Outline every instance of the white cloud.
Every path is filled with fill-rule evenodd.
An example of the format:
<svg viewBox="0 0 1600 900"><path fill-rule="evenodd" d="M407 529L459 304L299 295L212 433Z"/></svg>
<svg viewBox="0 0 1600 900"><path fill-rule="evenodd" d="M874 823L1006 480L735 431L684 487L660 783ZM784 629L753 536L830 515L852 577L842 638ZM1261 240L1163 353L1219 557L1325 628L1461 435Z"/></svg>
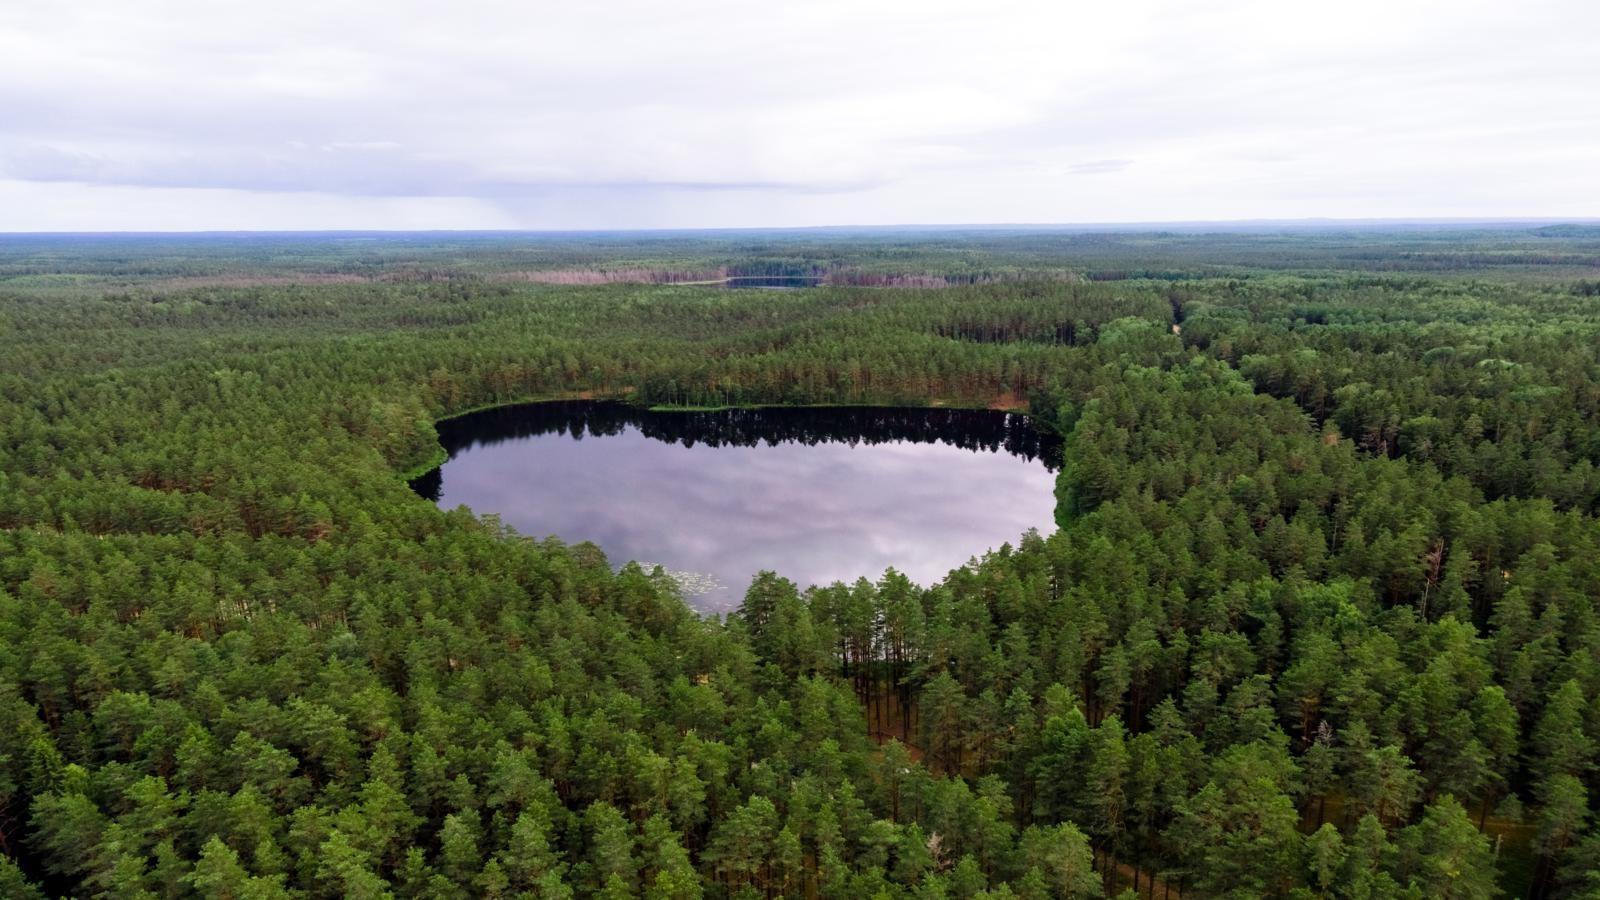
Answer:
<svg viewBox="0 0 1600 900"><path fill-rule="evenodd" d="M246 6L189 0L81 0L72 4L14 3L0 10L0 201L0 229L203 227L224 219L236 227L398 227L616 227L1027 221L1066 222L1317 216L1600 215L1600 55L1591 50L1600 8L1588 0L1271 2L1252 0L1099 3L823 0L794 5L725 0L568 3L279 2Z"/></svg>

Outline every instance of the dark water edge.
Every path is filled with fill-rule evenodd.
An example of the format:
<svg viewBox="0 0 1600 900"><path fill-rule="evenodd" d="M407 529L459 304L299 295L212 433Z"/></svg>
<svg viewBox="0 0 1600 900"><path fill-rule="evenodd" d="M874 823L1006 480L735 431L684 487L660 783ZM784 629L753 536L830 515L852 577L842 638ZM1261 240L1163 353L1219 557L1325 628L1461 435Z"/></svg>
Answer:
<svg viewBox="0 0 1600 900"><path fill-rule="evenodd" d="M880 577L889 567L927 585L973 557L1032 530L1054 529L1053 473L1060 456L1060 441L1019 414L988 410L874 407L736 408L709 410L652 410L618 401L573 400L535 403L481 410L437 423L446 463L410 482L419 494L445 507L466 506L479 516L492 514L525 535L596 543L616 565L628 560L663 566L695 609L723 613L736 606L751 578L762 569L777 571L802 586Z"/></svg>
<svg viewBox="0 0 1600 900"><path fill-rule="evenodd" d="M825 279L820 276L731 276L720 283L722 287L732 289L763 289L778 290L811 288L821 286Z"/></svg>
<svg viewBox="0 0 1600 900"><path fill-rule="evenodd" d="M975 451L1002 452L1041 464L1055 472L1061 461L1061 438L1050 432L1037 429L1026 415L1006 411L917 407L760 407L707 410L655 410L616 400L565 400L517 404L476 411L437 422L436 431L449 460L472 447L549 434L568 435L576 439L620 434L631 426L651 439L686 446L775 446L781 443L872 445L895 442L940 443ZM409 481L416 493L436 503L441 497L443 464Z"/></svg>

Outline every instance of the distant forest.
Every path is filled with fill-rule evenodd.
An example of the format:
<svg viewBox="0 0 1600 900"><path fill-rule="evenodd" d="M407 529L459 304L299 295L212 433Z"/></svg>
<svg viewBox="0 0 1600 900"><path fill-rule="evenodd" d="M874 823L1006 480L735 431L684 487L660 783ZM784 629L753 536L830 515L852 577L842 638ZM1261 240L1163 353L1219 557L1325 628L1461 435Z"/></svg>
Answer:
<svg viewBox="0 0 1600 900"><path fill-rule="evenodd" d="M1160 232L987 229L575 234L16 235L0 237L0 896L150 898L1054 898L1596 898L1600 890L1600 237L1592 224ZM925 588L892 570L816 587L754 572L739 611L723 620L691 613L672 578L555 538L535 541L464 510L442 511L406 486L440 459L441 419L506 403L576 398L618 400L641 408L824 404L1019 408L1058 438L1057 531L1022 535ZM808 276L821 286L781 291L726 289L732 276Z"/></svg>

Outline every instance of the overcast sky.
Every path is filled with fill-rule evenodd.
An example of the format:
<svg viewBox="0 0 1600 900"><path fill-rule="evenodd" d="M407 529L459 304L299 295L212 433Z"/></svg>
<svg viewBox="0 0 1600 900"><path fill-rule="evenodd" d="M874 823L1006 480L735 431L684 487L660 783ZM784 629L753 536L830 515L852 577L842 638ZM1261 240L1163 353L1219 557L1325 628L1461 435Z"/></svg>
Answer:
<svg viewBox="0 0 1600 900"><path fill-rule="evenodd" d="M1068 223L1320 217L1600 217L1600 3L1595 0L1184 0L1180 2L769 0L524 0L520 2L276 0L251 4L197 0L0 1L0 229L557 228L942 223Z"/></svg>

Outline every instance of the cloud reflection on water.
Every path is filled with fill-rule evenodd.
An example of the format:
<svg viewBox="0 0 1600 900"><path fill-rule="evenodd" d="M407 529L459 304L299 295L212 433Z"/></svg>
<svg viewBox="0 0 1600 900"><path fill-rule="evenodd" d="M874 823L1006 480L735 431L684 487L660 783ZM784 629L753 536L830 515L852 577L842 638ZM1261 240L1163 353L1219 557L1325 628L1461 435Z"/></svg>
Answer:
<svg viewBox="0 0 1600 900"><path fill-rule="evenodd" d="M476 441L457 452L441 471L440 505L465 505L480 514L495 513L523 534L597 543L617 565L629 559L649 560L673 569L712 575L726 587L691 599L702 610L721 612L736 606L754 572L771 568L802 586L877 577L891 566L924 585L941 579L950 569L1031 529L1053 530L1053 475L1040 460L937 442L785 443L740 446L672 443L650 438L631 423L618 434L573 436L554 432L519 436L498 442Z"/></svg>

